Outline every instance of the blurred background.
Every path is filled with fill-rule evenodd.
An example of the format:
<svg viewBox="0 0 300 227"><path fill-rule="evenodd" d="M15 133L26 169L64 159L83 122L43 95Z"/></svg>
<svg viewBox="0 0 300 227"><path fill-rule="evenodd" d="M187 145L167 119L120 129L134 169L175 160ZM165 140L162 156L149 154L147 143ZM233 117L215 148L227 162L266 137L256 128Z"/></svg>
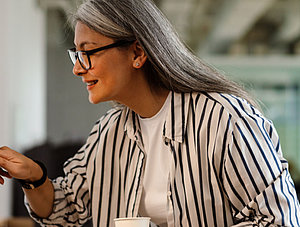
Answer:
<svg viewBox="0 0 300 227"><path fill-rule="evenodd" d="M74 0L0 0L0 95L0 146L7 145L30 156L48 160L47 164L50 169L61 163L82 145L95 121L111 107L109 103L93 105L88 102L87 92L80 79L72 75L72 65L65 50L73 46L73 33L67 23L68 14L76 8L80 1ZM265 115L274 122L280 136L284 155L290 163L290 170L295 183L300 182L300 20L300 0L159 0L155 0L157 4L169 19L187 45L202 59L221 70L229 77L243 84L260 101ZM12 181L7 181L5 185L0 187L0 218L18 215L17 209L22 201ZM53 176L61 173L53 170Z"/></svg>

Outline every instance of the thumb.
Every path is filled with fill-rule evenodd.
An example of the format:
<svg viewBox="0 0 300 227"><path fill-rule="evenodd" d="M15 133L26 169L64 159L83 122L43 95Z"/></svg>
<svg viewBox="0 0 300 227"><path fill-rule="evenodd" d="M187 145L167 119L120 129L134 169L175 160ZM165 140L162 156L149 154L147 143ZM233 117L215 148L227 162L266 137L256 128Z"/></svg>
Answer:
<svg viewBox="0 0 300 227"><path fill-rule="evenodd" d="M0 168L0 176L3 176L8 178L12 178L12 176L10 176L10 174L6 171L4 169Z"/></svg>

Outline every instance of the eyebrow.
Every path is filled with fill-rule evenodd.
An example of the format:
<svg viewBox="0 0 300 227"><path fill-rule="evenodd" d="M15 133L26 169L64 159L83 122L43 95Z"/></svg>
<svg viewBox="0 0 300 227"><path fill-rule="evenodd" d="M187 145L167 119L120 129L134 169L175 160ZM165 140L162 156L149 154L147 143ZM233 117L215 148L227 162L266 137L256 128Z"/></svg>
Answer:
<svg viewBox="0 0 300 227"><path fill-rule="evenodd" d="M80 43L79 48L83 48L85 45L90 44L98 45L98 43L87 41L83 41L85 42ZM75 42L74 45L76 46Z"/></svg>

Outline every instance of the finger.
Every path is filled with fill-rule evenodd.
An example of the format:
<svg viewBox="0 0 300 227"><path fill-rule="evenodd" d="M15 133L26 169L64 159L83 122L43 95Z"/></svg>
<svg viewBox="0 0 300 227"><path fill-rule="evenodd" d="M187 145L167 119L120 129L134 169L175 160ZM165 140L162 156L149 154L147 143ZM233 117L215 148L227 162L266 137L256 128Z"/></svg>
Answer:
<svg viewBox="0 0 300 227"><path fill-rule="evenodd" d="M7 159L5 159L0 156L0 168L2 168L7 169L5 167L7 163L6 160ZM1 153L1 152L0 151L0 153Z"/></svg>
<svg viewBox="0 0 300 227"><path fill-rule="evenodd" d="M0 152L2 150L6 150L11 149L9 147L5 146L1 146L0 148Z"/></svg>
<svg viewBox="0 0 300 227"><path fill-rule="evenodd" d="M8 158L12 155L16 153L17 153L17 152L13 150L6 146L2 146L4 147L0 147L0 157L7 158Z"/></svg>
<svg viewBox="0 0 300 227"><path fill-rule="evenodd" d="M1 175L9 178L13 178L12 177L9 173L8 170L9 172L8 164L7 160L0 157L0 177Z"/></svg>
<svg viewBox="0 0 300 227"><path fill-rule="evenodd" d="M0 175L8 178L12 178L9 173L1 168L0 169Z"/></svg>

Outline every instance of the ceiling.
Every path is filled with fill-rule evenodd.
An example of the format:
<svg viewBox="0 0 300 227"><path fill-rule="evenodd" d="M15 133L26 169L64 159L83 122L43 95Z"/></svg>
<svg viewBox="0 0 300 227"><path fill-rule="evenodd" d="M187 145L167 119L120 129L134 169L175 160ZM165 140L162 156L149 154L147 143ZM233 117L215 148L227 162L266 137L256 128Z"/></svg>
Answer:
<svg viewBox="0 0 300 227"><path fill-rule="evenodd" d="M157 0L161 8L178 29L183 38L191 47L191 48L203 53L218 54L256 54L260 55L269 54L300 54L300 0L187 0L183 1L177 0Z"/></svg>
<svg viewBox="0 0 300 227"><path fill-rule="evenodd" d="M174 26L183 40L194 50L200 53L209 54L255 55L278 54L300 54L300 0L183 0L155 0L156 3L166 15ZM67 12L74 7L82 0L37 0L42 7L47 8L60 8Z"/></svg>

